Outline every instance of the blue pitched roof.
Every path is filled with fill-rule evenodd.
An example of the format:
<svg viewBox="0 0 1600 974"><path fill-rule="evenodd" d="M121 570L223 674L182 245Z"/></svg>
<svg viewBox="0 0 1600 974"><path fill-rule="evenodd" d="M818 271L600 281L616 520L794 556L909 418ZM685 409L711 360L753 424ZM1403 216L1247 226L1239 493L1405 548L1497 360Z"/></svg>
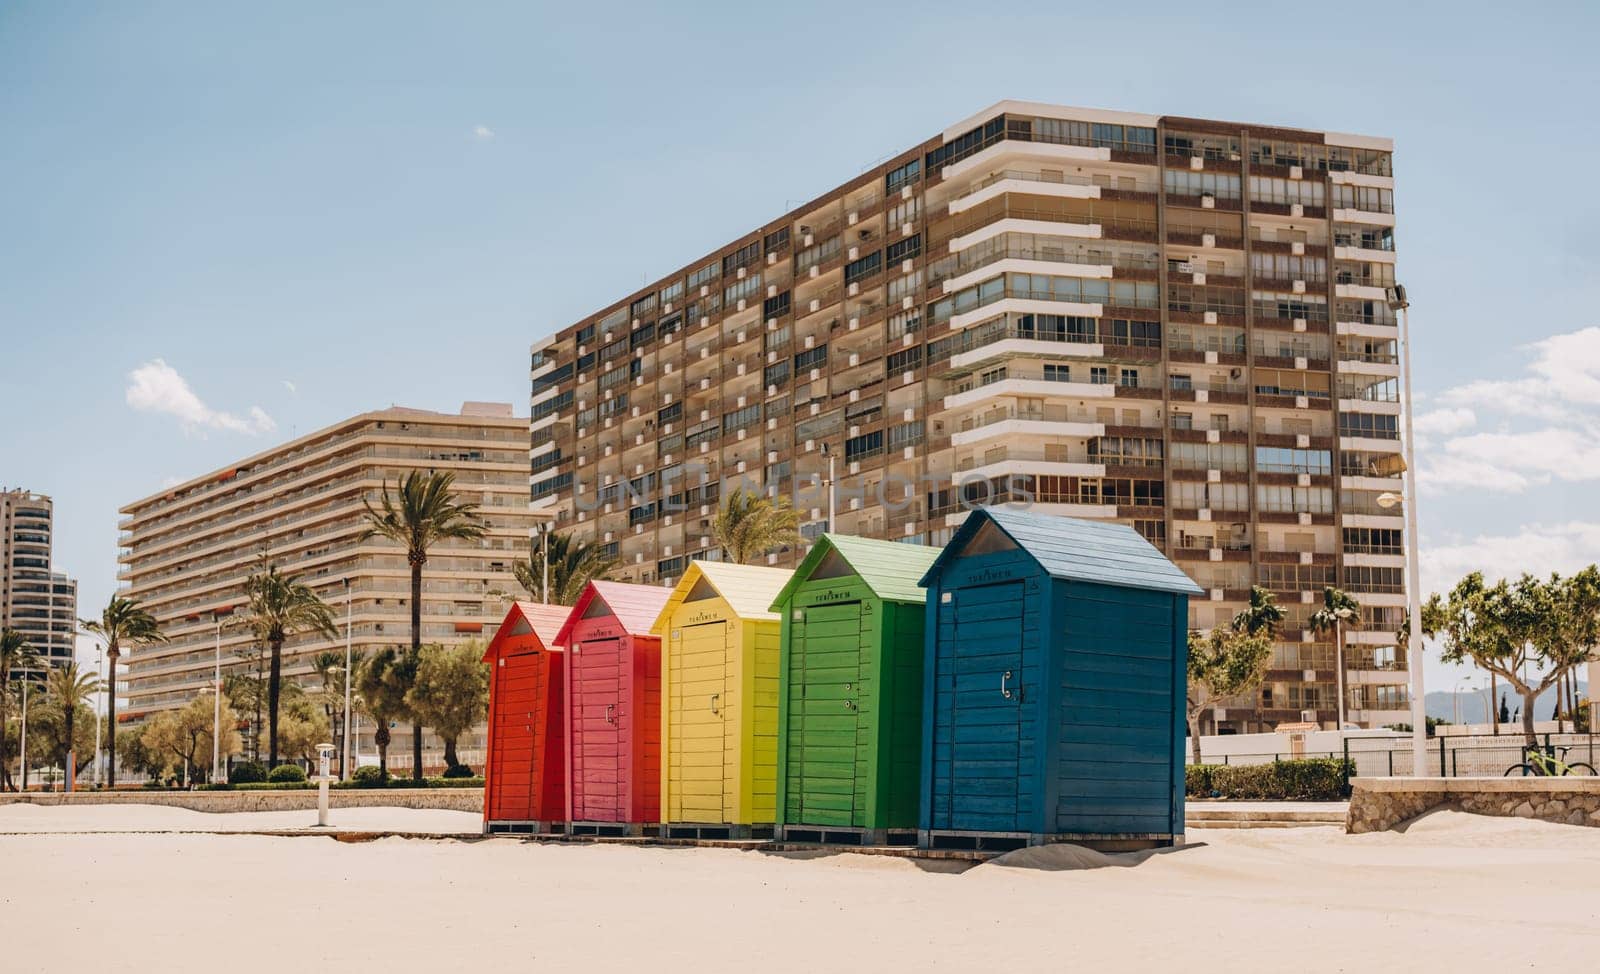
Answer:
<svg viewBox="0 0 1600 974"><path fill-rule="evenodd" d="M985 521L991 521L1055 578L1197 596L1204 592L1176 565L1130 526L1111 522L1086 520L1003 508L980 508L971 514L920 582L926 588Z"/></svg>

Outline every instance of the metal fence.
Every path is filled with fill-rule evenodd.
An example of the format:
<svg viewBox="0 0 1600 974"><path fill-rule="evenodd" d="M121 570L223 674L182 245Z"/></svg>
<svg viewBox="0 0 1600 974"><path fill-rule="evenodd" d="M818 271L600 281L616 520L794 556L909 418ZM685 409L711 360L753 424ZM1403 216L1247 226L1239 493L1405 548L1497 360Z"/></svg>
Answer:
<svg viewBox="0 0 1600 974"><path fill-rule="evenodd" d="M1526 761L1522 734L1434 736L1428 739L1426 764L1422 770L1424 776L1455 777L1498 777ZM1413 772L1413 749L1409 738L1345 738L1339 751L1305 749L1293 752L1286 750L1273 753L1220 754L1206 759L1205 764L1255 765L1285 760L1316 758L1348 759L1352 777L1412 776ZM1569 764L1583 762L1600 767L1600 738L1590 734L1546 734L1538 736L1538 746L1545 752Z"/></svg>

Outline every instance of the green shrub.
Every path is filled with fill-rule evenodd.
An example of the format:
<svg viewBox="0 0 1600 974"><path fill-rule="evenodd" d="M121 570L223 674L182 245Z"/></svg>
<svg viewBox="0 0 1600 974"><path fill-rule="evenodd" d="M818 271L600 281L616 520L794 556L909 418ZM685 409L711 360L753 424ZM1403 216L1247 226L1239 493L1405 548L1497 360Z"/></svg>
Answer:
<svg viewBox="0 0 1600 974"><path fill-rule="evenodd" d="M315 786L306 781L288 781L286 782L259 782L233 786L237 790L308 790Z"/></svg>
<svg viewBox="0 0 1600 974"><path fill-rule="evenodd" d="M443 773L442 777L446 779L451 779L470 778L474 776L472 769L468 766L464 764L458 764L447 768Z"/></svg>
<svg viewBox="0 0 1600 974"><path fill-rule="evenodd" d="M234 784L243 784L264 782L268 780L268 773L266 767L258 761L246 761L233 766L229 773L229 781Z"/></svg>
<svg viewBox="0 0 1600 974"><path fill-rule="evenodd" d="M356 787L367 788L378 788L385 787L388 781L387 772L376 766L360 766L353 772L352 781Z"/></svg>
<svg viewBox="0 0 1600 974"><path fill-rule="evenodd" d="M298 764L284 764L271 769L267 776L267 782L272 783L303 783L307 781L307 777L303 769Z"/></svg>
<svg viewBox="0 0 1600 974"><path fill-rule="evenodd" d="M1339 800L1347 796L1347 776L1354 773L1350 763L1340 759L1317 758L1279 761L1255 765L1190 765L1186 771L1186 794L1193 798L1220 798L1238 800Z"/></svg>

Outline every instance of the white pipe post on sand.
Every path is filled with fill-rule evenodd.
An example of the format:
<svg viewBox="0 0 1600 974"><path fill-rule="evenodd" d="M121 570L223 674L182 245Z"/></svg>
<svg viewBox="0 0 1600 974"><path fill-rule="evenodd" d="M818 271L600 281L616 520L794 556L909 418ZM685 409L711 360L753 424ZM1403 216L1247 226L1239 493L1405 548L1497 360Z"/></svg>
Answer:
<svg viewBox="0 0 1600 974"><path fill-rule="evenodd" d="M331 757L336 748L332 743L317 744L318 756L318 774L315 780L318 785L318 814L317 827L329 827L329 785L333 778L331 774Z"/></svg>

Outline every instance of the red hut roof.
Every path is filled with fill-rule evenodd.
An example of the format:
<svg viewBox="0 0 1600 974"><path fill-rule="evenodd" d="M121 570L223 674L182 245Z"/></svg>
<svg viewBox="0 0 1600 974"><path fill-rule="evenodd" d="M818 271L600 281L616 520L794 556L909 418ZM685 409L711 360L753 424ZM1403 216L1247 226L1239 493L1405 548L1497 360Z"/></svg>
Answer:
<svg viewBox="0 0 1600 974"><path fill-rule="evenodd" d="M555 637L557 642L564 645L570 640L572 630L578 621L585 617L596 598L617 618L624 629L630 633L647 635L672 593L670 588L613 581L591 581L585 588Z"/></svg>
<svg viewBox="0 0 1600 974"><path fill-rule="evenodd" d="M495 636L487 646L483 661L488 662L498 657L508 641L514 637L534 635L545 649L559 648L561 644L557 636L570 611L569 607L521 601L513 602Z"/></svg>

